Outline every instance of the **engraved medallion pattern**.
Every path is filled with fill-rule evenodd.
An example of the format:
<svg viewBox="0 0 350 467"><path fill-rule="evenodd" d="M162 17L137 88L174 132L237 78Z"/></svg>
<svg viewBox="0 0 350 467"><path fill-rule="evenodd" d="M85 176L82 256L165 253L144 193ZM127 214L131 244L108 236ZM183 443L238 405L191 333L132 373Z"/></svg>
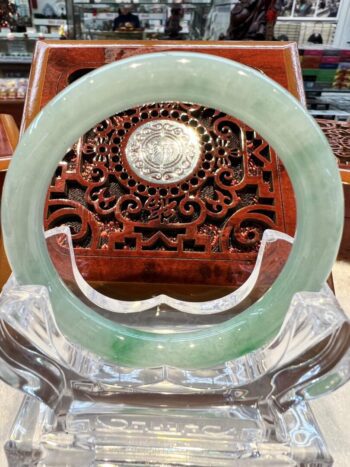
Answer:
<svg viewBox="0 0 350 467"><path fill-rule="evenodd" d="M198 163L201 151L198 136L192 128L182 123L163 119L160 119L143 124L134 130L129 139L126 145L125 152L127 160L131 169L142 179L146 181L162 184L173 183L183 179L190 175Z"/></svg>

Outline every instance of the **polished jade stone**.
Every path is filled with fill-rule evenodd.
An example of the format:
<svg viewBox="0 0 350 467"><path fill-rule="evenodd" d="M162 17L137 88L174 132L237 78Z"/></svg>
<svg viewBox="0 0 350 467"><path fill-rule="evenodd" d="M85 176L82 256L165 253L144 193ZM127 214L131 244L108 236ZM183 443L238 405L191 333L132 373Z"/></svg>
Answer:
<svg viewBox="0 0 350 467"><path fill-rule="evenodd" d="M61 332L73 342L111 362L134 367L152 367L166 364L184 368L206 368L239 357L267 343L278 333L293 296L298 291L318 291L328 276L336 256L342 231L343 215L343 195L337 166L326 139L317 125L295 98L273 81L255 70L229 60L203 54L166 52L139 56L117 62L98 69L72 84L51 101L37 117L22 138L7 174L3 197L2 222L5 246L12 269L20 284L42 284L48 287L56 320ZM116 324L93 311L70 292L59 277L50 260L43 235L43 212L46 193L54 170L68 148L85 132L99 122L113 114L144 103L175 101L193 102L218 109L239 119L255 129L278 153L290 175L297 199L297 234L290 258L279 277L268 292L256 303L242 313L232 319L204 330L183 333L159 334L140 331Z"/></svg>

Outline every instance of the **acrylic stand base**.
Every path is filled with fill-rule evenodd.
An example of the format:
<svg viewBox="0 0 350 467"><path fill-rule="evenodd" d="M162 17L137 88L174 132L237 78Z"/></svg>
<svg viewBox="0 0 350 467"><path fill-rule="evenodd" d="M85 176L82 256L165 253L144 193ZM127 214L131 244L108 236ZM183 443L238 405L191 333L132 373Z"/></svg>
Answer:
<svg viewBox="0 0 350 467"><path fill-rule="evenodd" d="M0 298L0 379L26 394L5 447L10 467L98 466L105 467L125 465L176 466L310 466L318 467L332 465L332 460L307 401L331 393L350 379L350 324L329 288L325 285L320 292L301 292L294 296L280 331L271 342L243 356L212 368L190 370L166 366L151 368L129 368L111 364L71 342L61 333L56 323L47 288L38 285L20 286L13 277L4 288ZM137 318L140 325L157 327L157 314L161 309L169 326L194 327L193 315L197 326L206 326L241 312L246 305L259 298L272 283L283 266L291 246L291 239L277 232L265 231L256 266L250 278L242 288L211 305L207 302L203 313L203 303L186 302L163 296L154 297L148 310L140 301ZM108 310L110 318L125 322L133 318L120 301L104 298L81 281L72 256L64 266L59 258L57 265L75 290L97 310ZM47 241L66 241L64 232L56 230ZM170 307L178 307L175 314Z"/></svg>
<svg viewBox="0 0 350 467"><path fill-rule="evenodd" d="M5 447L9 467L39 466L52 467L56 466L77 467L98 466L105 467L125 465L178 466L294 466L298 465L319 467L332 465L332 460L308 404L303 401L281 414L271 403L260 409L256 406L235 404L215 407L176 409L108 405L88 402L73 405L65 419L65 427L61 426L50 409L27 395L17 416L10 438Z"/></svg>

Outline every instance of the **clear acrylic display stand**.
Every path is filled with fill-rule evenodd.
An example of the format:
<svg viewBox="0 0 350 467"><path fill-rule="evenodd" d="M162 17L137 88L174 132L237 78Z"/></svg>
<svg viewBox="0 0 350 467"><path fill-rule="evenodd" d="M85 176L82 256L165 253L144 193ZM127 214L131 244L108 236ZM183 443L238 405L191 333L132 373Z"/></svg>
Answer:
<svg viewBox="0 0 350 467"><path fill-rule="evenodd" d="M264 347L217 367L199 370L187 370L165 366L154 368L128 368L110 364L66 339L56 325L47 289L42 286L20 286L12 276L0 295L0 376L3 381L26 394L5 447L9 466L111 466L116 465L195 466L284 465L323 466L332 464L332 460L307 401L334 391L348 380L350 375L349 322L326 284L319 293L302 292L295 295L278 335ZM88 285L77 270L68 228L57 228L46 233L53 262L68 285L87 303L97 311L120 323L157 332L200 329L233 317L261 297L274 281L284 264L291 247L291 238L281 233L269 230L265 232L255 268L249 280L240 289L221 299L200 303L178 300L163 295L132 304L105 297ZM70 255L63 257L55 254L57 242L69 246Z"/></svg>

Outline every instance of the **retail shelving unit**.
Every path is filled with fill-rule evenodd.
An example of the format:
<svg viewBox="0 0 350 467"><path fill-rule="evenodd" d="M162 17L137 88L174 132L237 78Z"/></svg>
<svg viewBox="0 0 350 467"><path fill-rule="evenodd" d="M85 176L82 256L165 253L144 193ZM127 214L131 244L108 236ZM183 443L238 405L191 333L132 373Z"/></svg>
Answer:
<svg viewBox="0 0 350 467"><path fill-rule="evenodd" d="M0 32L0 114L9 114L13 116L18 126L20 125L23 112L24 101L31 64L32 58L36 43L39 38L39 33L34 33L30 34L16 33ZM59 37L57 34L47 34L46 37L54 39Z"/></svg>
<svg viewBox="0 0 350 467"><path fill-rule="evenodd" d="M113 19L118 16L118 11L120 7L120 3L110 3L107 1L89 3L78 1L73 3L73 20L74 37L78 39L131 39L135 40L140 39L160 39L165 38L165 28L166 22L171 13L171 8L176 4L162 0L155 2L145 0L137 3L123 2L124 5L132 6L133 13L139 17L141 24L141 30L125 30L113 32ZM211 6L211 0L188 1L181 4L184 14L181 23L182 28L180 37L184 39L201 39L204 34L205 22Z"/></svg>

